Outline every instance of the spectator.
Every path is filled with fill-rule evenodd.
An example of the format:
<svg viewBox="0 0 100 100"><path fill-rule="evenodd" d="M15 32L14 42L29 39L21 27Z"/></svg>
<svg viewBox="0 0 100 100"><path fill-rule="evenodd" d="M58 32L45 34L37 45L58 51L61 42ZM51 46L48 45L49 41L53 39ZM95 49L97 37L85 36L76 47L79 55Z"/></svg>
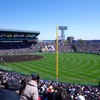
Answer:
<svg viewBox="0 0 100 100"><path fill-rule="evenodd" d="M0 100L20 100L19 96L16 92L4 89L1 89L0 92Z"/></svg>
<svg viewBox="0 0 100 100"><path fill-rule="evenodd" d="M38 74L31 74L32 80L29 81L25 87L25 88L20 96L20 100L38 100L38 87L39 79L40 79Z"/></svg>
<svg viewBox="0 0 100 100"><path fill-rule="evenodd" d="M77 99L78 100L85 100L84 96L80 95L82 94L80 93Z"/></svg>
<svg viewBox="0 0 100 100"><path fill-rule="evenodd" d="M12 79L14 80L10 80L6 81L5 85L5 89L11 90L14 91L18 91L20 88L20 84L18 80L16 79Z"/></svg>

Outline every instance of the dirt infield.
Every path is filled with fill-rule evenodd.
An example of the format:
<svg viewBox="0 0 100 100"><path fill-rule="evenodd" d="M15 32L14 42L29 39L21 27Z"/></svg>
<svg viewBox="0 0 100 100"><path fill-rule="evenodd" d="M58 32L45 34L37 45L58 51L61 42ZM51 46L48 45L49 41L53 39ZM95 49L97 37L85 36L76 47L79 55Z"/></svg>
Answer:
<svg viewBox="0 0 100 100"><path fill-rule="evenodd" d="M43 58L43 56L35 55L12 55L8 56L0 56L0 63L9 62L18 62L31 61L38 60Z"/></svg>

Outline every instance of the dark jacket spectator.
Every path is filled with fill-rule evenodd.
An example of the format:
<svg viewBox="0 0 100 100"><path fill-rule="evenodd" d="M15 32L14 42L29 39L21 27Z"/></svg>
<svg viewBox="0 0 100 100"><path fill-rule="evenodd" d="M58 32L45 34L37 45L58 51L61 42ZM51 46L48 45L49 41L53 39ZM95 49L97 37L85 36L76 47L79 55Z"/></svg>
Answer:
<svg viewBox="0 0 100 100"><path fill-rule="evenodd" d="M8 80L5 85L5 89L6 89L10 90L15 91L20 89L20 84L18 80L16 79L12 80Z"/></svg>
<svg viewBox="0 0 100 100"><path fill-rule="evenodd" d="M0 92L0 100L20 100L19 96L16 92L4 89L1 89Z"/></svg>

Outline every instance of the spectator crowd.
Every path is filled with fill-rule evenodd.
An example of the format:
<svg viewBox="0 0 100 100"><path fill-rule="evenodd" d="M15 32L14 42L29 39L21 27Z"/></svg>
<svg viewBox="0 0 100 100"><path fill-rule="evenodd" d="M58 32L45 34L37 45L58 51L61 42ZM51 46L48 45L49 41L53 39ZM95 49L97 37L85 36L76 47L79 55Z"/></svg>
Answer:
<svg viewBox="0 0 100 100"><path fill-rule="evenodd" d="M8 43L10 42L6 43L0 43L0 55L9 55L13 54L16 55L23 54L36 53L40 52L40 49L45 49L45 52L48 52L45 47L48 46L53 46L55 50L55 51L53 50L50 51L54 52L56 51L56 43L55 41L49 42L45 42L41 41L43 42L33 42L35 43L31 42L14 42ZM58 51L61 52L73 52L76 50L73 48L73 44L79 53L80 52L88 53L86 52L90 53L94 53L98 54L96 53L100 54L100 41L83 41L78 40L74 41L71 45L69 42L58 42Z"/></svg>
<svg viewBox="0 0 100 100"><path fill-rule="evenodd" d="M75 45L79 53L80 52L85 52L92 53L96 53L100 54L100 41L95 41L97 40L93 41L87 41L89 40L85 41L81 41L77 40L79 41L74 41L74 45Z"/></svg>
<svg viewBox="0 0 100 100"><path fill-rule="evenodd" d="M53 82L49 80L44 80L39 78L39 75L38 74L33 74L32 73L30 78L30 74L28 77L24 75L13 72L10 72L6 70L7 71L3 70L0 70L0 94L7 95L7 93L9 93L8 98L10 98L11 99L3 99L1 100L100 100L100 86L86 85L72 84L60 82L53 81ZM21 94L20 93L20 89L22 89L21 86L23 84L21 84L24 79L26 79L27 78L28 80ZM16 99L12 99L11 98L11 97L13 98L15 95ZM1 97L3 98L3 96L0 95L0 99ZM30 96L32 96L31 99L30 98ZM37 75L38 75L37 77L36 75Z"/></svg>

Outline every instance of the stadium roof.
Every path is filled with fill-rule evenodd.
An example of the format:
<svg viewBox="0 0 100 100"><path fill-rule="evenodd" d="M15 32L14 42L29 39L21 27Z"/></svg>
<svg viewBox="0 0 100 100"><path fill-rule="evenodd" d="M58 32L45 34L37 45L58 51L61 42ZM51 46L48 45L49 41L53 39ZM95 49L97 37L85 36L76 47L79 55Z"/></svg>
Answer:
<svg viewBox="0 0 100 100"><path fill-rule="evenodd" d="M32 31L18 30L10 30L0 29L0 42L3 42L8 41L6 42L10 41L8 42L13 41L34 41L38 40L37 36L41 33L37 31Z"/></svg>
<svg viewBox="0 0 100 100"><path fill-rule="evenodd" d="M5 34L9 33L13 33L11 34L17 33L30 34L35 34L37 36L41 33L39 31L35 31L23 30L19 30L7 29L0 29L0 33L7 33Z"/></svg>

